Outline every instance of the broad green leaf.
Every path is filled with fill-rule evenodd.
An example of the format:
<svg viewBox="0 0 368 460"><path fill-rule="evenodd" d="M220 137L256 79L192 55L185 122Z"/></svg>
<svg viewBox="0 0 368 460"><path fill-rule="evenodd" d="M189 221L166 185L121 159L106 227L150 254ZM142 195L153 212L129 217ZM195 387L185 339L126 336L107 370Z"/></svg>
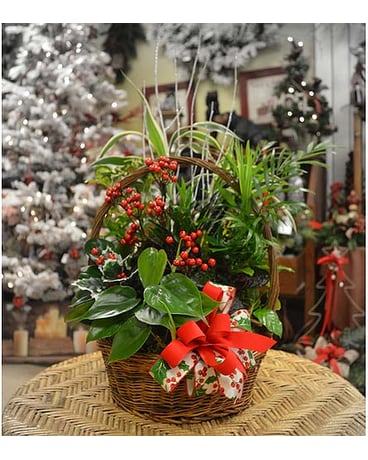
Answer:
<svg viewBox="0 0 368 460"><path fill-rule="evenodd" d="M277 314L277 313L265 307L260 309L254 310L253 314L267 329L269 331L280 337L282 336L283 327L282 323Z"/></svg>
<svg viewBox="0 0 368 460"><path fill-rule="evenodd" d="M148 306L146 306L136 311L135 315L138 320L144 323L151 325L155 325L162 326L170 330L170 323L168 315L155 309Z"/></svg>
<svg viewBox="0 0 368 460"><path fill-rule="evenodd" d="M110 319L95 320L90 324L88 333L87 337L87 341L91 341L114 336L120 328L121 324L116 322L116 318L108 318Z"/></svg>
<svg viewBox="0 0 368 460"><path fill-rule="evenodd" d="M83 319L90 319L88 320L107 318L119 315L132 309L140 303L140 299L136 298L136 293L134 289L128 286L113 286L101 292L97 297L95 302L89 310L84 314Z"/></svg>
<svg viewBox="0 0 368 460"><path fill-rule="evenodd" d="M77 287L81 290L83 291L87 291L93 294L97 293L102 290L104 286L102 280L99 278L83 278L85 279L80 279L72 283L72 285Z"/></svg>
<svg viewBox="0 0 368 460"><path fill-rule="evenodd" d="M158 250L154 248L146 248L141 254L138 259L138 266L139 276L143 286L146 287L152 285L158 284L161 280L166 267L167 261L167 256L165 250Z"/></svg>
<svg viewBox="0 0 368 460"><path fill-rule="evenodd" d="M124 323L120 327L114 337L109 358L109 362L126 359L135 354L143 345L149 336L151 329L148 325L142 323L133 315Z"/></svg>
<svg viewBox="0 0 368 460"><path fill-rule="evenodd" d="M216 308L219 304L220 303L216 301L202 292L201 290L200 292L202 303L202 305L203 315L206 316Z"/></svg>
<svg viewBox="0 0 368 460"><path fill-rule="evenodd" d="M193 281L188 278L184 275L176 273L172 273L164 277L160 285L150 286L147 287L144 292L144 299L147 304L161 312L168 312L173 315L182 315L199 318L203 318L202 302L200 293Z"/></svg>
<svg viewBox="0 0 368 460"><path fill-rule="evenodd" d="M79 299L78 302L73 305L72 304L72 309L66 314L65 318L65 322L79 322L83 317L90 307L94 302L94 300L89 297L88 298L83 300Z"/></svg>

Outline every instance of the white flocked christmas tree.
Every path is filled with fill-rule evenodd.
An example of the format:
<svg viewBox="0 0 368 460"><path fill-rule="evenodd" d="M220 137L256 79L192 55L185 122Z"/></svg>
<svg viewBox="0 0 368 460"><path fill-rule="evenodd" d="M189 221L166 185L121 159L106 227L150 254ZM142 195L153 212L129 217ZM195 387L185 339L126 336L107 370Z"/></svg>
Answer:
<svg viewBox="0 0 368 460"><path fill-rule="evenodd" d="M102 51L101 41L96 24L53 24L11 24L3 26L3 42L11 42L11 37L17 36L17 50L13 54L14 62L6 61L6 69L3 75L3 157L2 162L3 248L2 268L3 290L6 300L21 296L24 300L61 301L72 295L71 281L75 279L85 261L83 257L83 246L96 211L103 200L103 196L92 184L88 184L89 166L106 140L115 134L115 127L122 109L126 104L126 93L114 86L114 74L108 54Z"/></svg>

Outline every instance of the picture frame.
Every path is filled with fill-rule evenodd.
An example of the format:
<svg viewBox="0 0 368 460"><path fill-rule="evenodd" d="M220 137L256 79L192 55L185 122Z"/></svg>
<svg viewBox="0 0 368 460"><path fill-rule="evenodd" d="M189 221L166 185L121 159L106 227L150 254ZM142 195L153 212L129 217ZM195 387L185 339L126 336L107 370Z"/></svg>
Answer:
<svg viewBox="0 0 368 460"><path fill-rule="evenodd" d="M277 102L277 97L273 94L275 86L281 81L284 76L284 71L283 67L276 67L272 68L266 68L257 70L242 72L239 75L239 87L241 107L241 114L244 118L248 119L257 124L268 124L273 121L272 110Z"/></svg>
<svg viewBox="0 0 368 460"><path fill-rule="evenodd" d="M165 129L167 129L168 136L178 128L178 124L174 119L177 114L177 108L182 109L180 117L180 126L186 126L192 124L195 120L195 108L193 102L193 98L194 92L191 88L188 93L189 81L182 81L177 83L161 84L156 87L154 86L146 87L143 91L155 118L160 124L159 107L161 110Z"/></svg>

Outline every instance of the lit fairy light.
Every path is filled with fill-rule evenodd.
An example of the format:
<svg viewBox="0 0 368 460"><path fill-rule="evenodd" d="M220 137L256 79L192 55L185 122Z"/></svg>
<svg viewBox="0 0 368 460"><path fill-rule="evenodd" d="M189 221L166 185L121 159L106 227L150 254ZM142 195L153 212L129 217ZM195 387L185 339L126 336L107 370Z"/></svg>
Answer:
<svg viewBox="0 0 368 460"><path fill-rule="evenodd" d="M290 118L293 114L292 111L288 111L287 114Z"/></svg>
<svg viewBox="0 0 368 460"><path fill-rule="evenodd" d="M303 80L302 82L301 80L301 84L304 88L307 84L306 81Z"/></svg>
<svg viewBox="0 0 368 460"><path fill-rule="evenodd" d="M87 134L89 131L89 127L85 127L84 129L84 133Z"/></svg>
<svg viewBox="0 0 368 460"><path fill-rule="evenodd" d="M21 206L20 210L23 214L26 210L26 207L25 206Z"/></svg>
<svg viewBox="0 0 368 460"><path fill-rule="evenodd" d="M17 106L21 106L23 103L23 101L22 100L18 100L17 104L19 105Z"/></svg>
<svg viewBox="0 0 368 460"><path fill-rule="evenodd" d="M27 126L29 123L28 119L24 119L22 123L23 123L24 126Z"/></svg>
<svg viewBox="0 0 368 460"><path fill-rule="evenodd" d="M82 235L81 235L83 239L86 239L87 238L87 234L83 232Z"/></svg>
<svg viewBox="0 0 368 460"><path fill-rule="evenodd" d="M292 94L296 91L295 90L293 87L289 87L288 90L289 93Z"/></svg>
<svg viewBox="0 0 368 460"><path fill-rule="evenodd" d="M86 145L83 141L80 145L81 150L82 149L85 149Z"/></svg>
<svg viewBox="0 0 368 460"><path fill-rule="evenodd" d="M87 158L86 157L82 157L80 162L82 163L80 164L86 164L87 162Z"/></svg>
<svg viewBox="0 0 368 460"><path fill-rule="evenodd" d="M299 120L302 124L305 120L305 119L302 115L300 118L299 116Z"/></svg>
<svg viewBox="0 0 368 460"><path fill-rule="evenodd" d="M43 142L46 143L48 142L48 136L44 136L43 138Z"/></svg>
<svg viewBox="0 0 368 460"><path fill-rule="evenodd" d="M69 76L65 76L64 79L64 84L69 84L70 83L70 79Z"/></svg>
<svg viewBox="0 0 368 460"><path fill-rule="evenodd" d="M7 285L9 289L13 289L14 287L14 285L10 280Z"/></svg>
<svg viewBox="0 0 368 460"><path fill-rule="evenodd" d="M293 42L294 41L293 37L289 36L288 37L287 39L289 42Z"/></svg>
<svg viewBox="0 0 368 460"><path fill-rule="evenodd" d="M92 99L93 98L93 94L92 93L88 93L87 97L88 99Z"/></svg>
<svg viewBox="0 0 368 460"><path fill-rule="evenodd" d="M313 91L309 91L309 96L313 97L315 93Z"/></svg>
<svg viewBox="0 0 368 460"><path fill-rule="evenodd" d="M317 114L312 114L312 118L313 120L317 120L318 118Z"/></svg>
<svg viewBox="0 0 368 460"><path fill-rule="evenodd" d="M18 270L17 275L19 278L23 277L23 272L19 271Z"/></svg>
<svg viewBox="0 0 368 460"><path fill-rule="evenodd" d="M113 109L117 108L117 104L118 106L117 102L114 102L111 104L112 108L115 108Z"/></svg>
<svg viewBox="0 0 368 460"><path fill-rule="evenodd" d="M39 219L36 215L33 219L33 220L36 224L39 220Z"/></svg>
<svg viewBox="0 0 368 460"><path fill-rule="evenodd" d="M76 206L73 207L73 212L75 213L79 213L81 211L80 207L76 205Z"/></svg>
<svg viewBox="0 0 368 460"><path fill-rule="evenodd" d="M65 109L62 109L61 113L63 114L61 115L66 115L68 111L66 111L68 110L64 108Z"/></svg>
<svg viewBox="0 0 368 460"><path fill-rule="evenodd" d="M45 53L45 55L48 59L51 55L51 54L49 51Z"/></svg>
<svg viewBox="0 0 368 460"><path fill-rule="evenodd" d="M43 98L39 98L38 103L42 105L44 103L44 99Z"/></svg>
<svg viewBox="0 0 368 460"><path fill-rule="evenodd" d="M36 211L35 210L31 210L30 214L32 215L30 216L34 216L32 217L36 216Z"/></svg>
<svg viewBox="0 0 368 460"><path fill-rule="evenodd" d="M27 89L27 91L25 91L24 95L27 97L31 96L30 95L30 93Z"/></svg>
<svg viewBox="0 0 368 460"><path fill-rule="evenodd" d="M298 44L299 47L303 47L304 44L303 41L299 41Z"/></svg>
<svg viewBox="0 0 368 460"><path fill-rule="evenodd" d="M53 115L52 115L55 120L58 116L57 112L53 112Z"/></svg>

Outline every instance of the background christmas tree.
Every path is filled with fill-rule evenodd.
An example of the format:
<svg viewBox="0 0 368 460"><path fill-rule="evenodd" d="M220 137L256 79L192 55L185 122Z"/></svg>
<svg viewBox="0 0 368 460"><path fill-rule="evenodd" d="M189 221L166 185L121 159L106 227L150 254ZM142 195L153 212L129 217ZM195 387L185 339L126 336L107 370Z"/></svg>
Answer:
<svg viewBox="0 0 368 460"><path fill-rule="evenodd" d="M126 104L124 91L116 89L109 55L102 50L101 39L95 25L54 23L50 24L21 24L3 25L3 50L6 54L3 64L3 142L2 183L3 215L3 294L6 300L22 296L25 300L60 301L72 295L71 285L85 261L82 255L82 249L95 213L104 198L92 184L87 184L89 165L100 148L115 131L114 125L122 108Z"/></svg>
<svg viewBox="0 0 368 460"><path fill-rule="evenodd" d="M332 109L322 91L327 88L319 77L313 77L310 82L307 76L309 69L308 59L303 55L303 41L296 42L292 37L288 37L291 47L291 52L286 56L287 64L285 67L285 76L275 88L274 94L279 98L279 103L273 108L273 116L279 132L279 136L280 140L285 141L292 147L300 148L311 141L315 141L320 142L323 137L331 135L337 129L331 121Z"/></svg>

